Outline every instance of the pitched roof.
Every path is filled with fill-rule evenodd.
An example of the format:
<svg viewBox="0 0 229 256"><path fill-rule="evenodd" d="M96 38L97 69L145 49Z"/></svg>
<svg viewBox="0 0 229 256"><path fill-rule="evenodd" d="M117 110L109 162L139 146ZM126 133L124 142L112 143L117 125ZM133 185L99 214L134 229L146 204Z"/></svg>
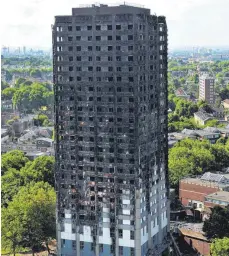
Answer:
<svg viewBox="0 0 229 256"><path fill-rule="evenodd" d="M206 112L202 111L197 111L199 112L194 113L194 116L196 116L201 119L201 120L206 121L211 118L212 118L212 116Z"/></svg>
<svg viewBox="0 0 229 256"><path fill-rule="evenodd" d="M207 173L204 173L200 179L203 180L216 182L223 183L228 183L229 181L226 177L225 179L225 176L221 174L217 174L209 172L205 172Z"/></svg>

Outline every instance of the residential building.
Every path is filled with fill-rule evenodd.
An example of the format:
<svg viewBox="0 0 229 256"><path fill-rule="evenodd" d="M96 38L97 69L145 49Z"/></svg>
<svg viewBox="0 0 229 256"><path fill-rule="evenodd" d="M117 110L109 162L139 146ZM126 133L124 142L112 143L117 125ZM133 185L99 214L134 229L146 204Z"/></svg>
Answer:
<svg viewBox="0 0 229 256"><path fill-rule="evenodd" d="M36 141L37 148L41 150L42 151L49 149L47 148L51 148L53 147L53 143L54 141L52 139L48 138L39 137L41 138L37 138Z"/></svg>
<svg viewBox="0 0 229 256"><path fill-rule="evenodd" d="M223 104L224 109L229 109L229 99L224 99L226 100L222 101L222 106Z"/></svg>
<svg viewBox="0 0 229 256"><path fill-rule="evenodd" d="M229 205L229 192L227 191L217 191L217 192L210 194L206 196L205 195L205 199L204 203L205 207L212 208L217 205L223 207L225 207Z"/></svg>
<svg viewBox="0 0 229 256"><path fill-rule="evenodd" d="M73 8L70 16L56 16L53 28L53 37L55 112L56 158L57 220L57 233L58 255L110 256L133 255L138 256L153 252L159 255L168 247L167 238L169 230L169 195L167 156L167 29L165 17L152 15L148 9L124 5L109 7L105 5L91 7Z"/></svg>
<svg viewBox="0 0 229 256"><path fill-rule="evenodd" d="M229 137L229 128L221 128L211 127L207 127L202 130L207 131L212 133L216 133L220 134L221 137L225 137L225 138Z"/></svg>
<svg viewBox="0 0 229 256"><path fill-rule="evenodd" d="M211 131L207 130L203 129L205 130L199 130L184 129L181 133L187 136L187 135L192 138L193 137L194 137L195 135L196 139L201 140L209 140L212 144L216 143L216 142L221 136L221 135L218 131L216 132Z"/></svg>
<svg viewBox="0 0 229 256"><path fill-rule="evenodd" d="M229 180L228 176L221 174L216 174L208 172L199 177L193 178L185 178L181 180L180 179L179 190L179 197L183 205L193 207L197 210L202 211L204 208L205 197L209 195L210 194L220 191L229 191Z"/></svg>
<svg viewBox="0 0 229 256"><path fill-rule="evenodd" d="M189 245L196 253L195 255L209 256L210 254L210 247L211 243L210 242L207 238L202 230L203 228L203 223L186 223L179 226L181 227L177 228L179 229L180 239L183 239L183 241L181 241L181 243ZM192 254L187 254L190 255L194 255Z"/></svg>
<svg viewBox="0 0 229 256"><path fill-rule="evenodd" d="M210 104L214 104L214 85L215 79L206 74L200 76L199 81L199 100L203 100Z"/></svg>
<svg viewBox="0 0 229 256"><path fill-rule="evenodd" d="M195 122L199 125L205 125L207 121L214 119L213 115L210 114L204 111L199 111L195 113L194 114L194 118Z"/></svg>
<svg viewBox="0 0 229 256"><path fill-rule="evenodd" d="M175 92L176 97L179 97L184 99L189 100L190 96L185 92L183 88L178 88Z"/></svg>

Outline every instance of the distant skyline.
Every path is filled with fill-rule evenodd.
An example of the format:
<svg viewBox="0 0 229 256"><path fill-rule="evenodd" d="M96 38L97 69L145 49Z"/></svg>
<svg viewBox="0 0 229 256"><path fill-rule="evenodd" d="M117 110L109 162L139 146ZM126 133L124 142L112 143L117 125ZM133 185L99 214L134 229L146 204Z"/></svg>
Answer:
<svg viewBox="0 0 229 256"><path fill-rule="evenodd" d="M152 14L162 15L166 16L168 27L169 45L169 49L193 47L229 47L229 0L152 0L150 1L144 0L139 3L135 2L135 4L144 5L145 8L150 8ZM52 45L52 39L51 26L54 22L54 16L61 15L71 15L72 8L88 4L94 4L95 2L86 0L82 1L66 0L62 1L48 0L9 0L2 2L1 15L1 46L17 47L22 46L37 48L46 48L50 49ZM123 4L124 2L103 1L104 4ZM126 2L129 6L134 1Z"/></svg>

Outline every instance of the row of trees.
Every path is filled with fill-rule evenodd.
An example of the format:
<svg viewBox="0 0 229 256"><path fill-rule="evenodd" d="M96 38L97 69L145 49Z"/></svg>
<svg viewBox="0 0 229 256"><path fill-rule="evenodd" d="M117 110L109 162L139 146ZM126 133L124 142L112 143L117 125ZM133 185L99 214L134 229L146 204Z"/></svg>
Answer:
<svg viewBox="0 0 229 256"><path fill-rule="evenodd" d="M16 82L14 87L7 87L2 90L2 99L5 100L12 100L14 105L19 111L24 112L32 112L33 109L38 110L41 106L45 106L49 107L52 106L54 101L53 92L51 85L43 83L34 82L28 81L25 79L21 78L16 81Z"/></svg>
<svg viewBox="0 0 229 256"><path fill-rule="evenodd" d="M211 145L209 141L202 141L196 140L186 139L176 143L174 147L169 150L169 175L170 181L172 186L177 187L179 183L179 180L186 176L195 175L201 174L208 171L222 171L223 168L228 167L229 159L229 140L225 140L219 139L216 144Z"/></svg>
<svg viewBox="0 0 229 256"><path fill-rule="evenodd" d="M36 158L33 162L23 155L25 154L18 150L14 150L2 155L2 229L2 248L15 255L18 251L29 248L34 253L45 245L49 251L49 243L55 236L55 207L56 197L54 187L54 158L49 156L43 156Z"/></svg>

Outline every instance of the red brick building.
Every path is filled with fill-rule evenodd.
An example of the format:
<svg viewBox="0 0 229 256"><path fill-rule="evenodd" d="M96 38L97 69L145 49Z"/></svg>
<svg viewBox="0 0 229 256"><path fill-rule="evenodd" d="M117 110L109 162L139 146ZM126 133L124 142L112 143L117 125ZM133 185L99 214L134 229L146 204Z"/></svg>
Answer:
<svg viewBox="0 0 229 256"><path fill-rule="evenodd" d="M198 210L202 210L204 207L205 197L209 195L218 191L220 191L229 190L229 180L223 175L209 173L205 173L202 177L198 178L186 178L181 180L179 186L179 197L181 201L184 206L188 206L196 208Z"/></svg>

